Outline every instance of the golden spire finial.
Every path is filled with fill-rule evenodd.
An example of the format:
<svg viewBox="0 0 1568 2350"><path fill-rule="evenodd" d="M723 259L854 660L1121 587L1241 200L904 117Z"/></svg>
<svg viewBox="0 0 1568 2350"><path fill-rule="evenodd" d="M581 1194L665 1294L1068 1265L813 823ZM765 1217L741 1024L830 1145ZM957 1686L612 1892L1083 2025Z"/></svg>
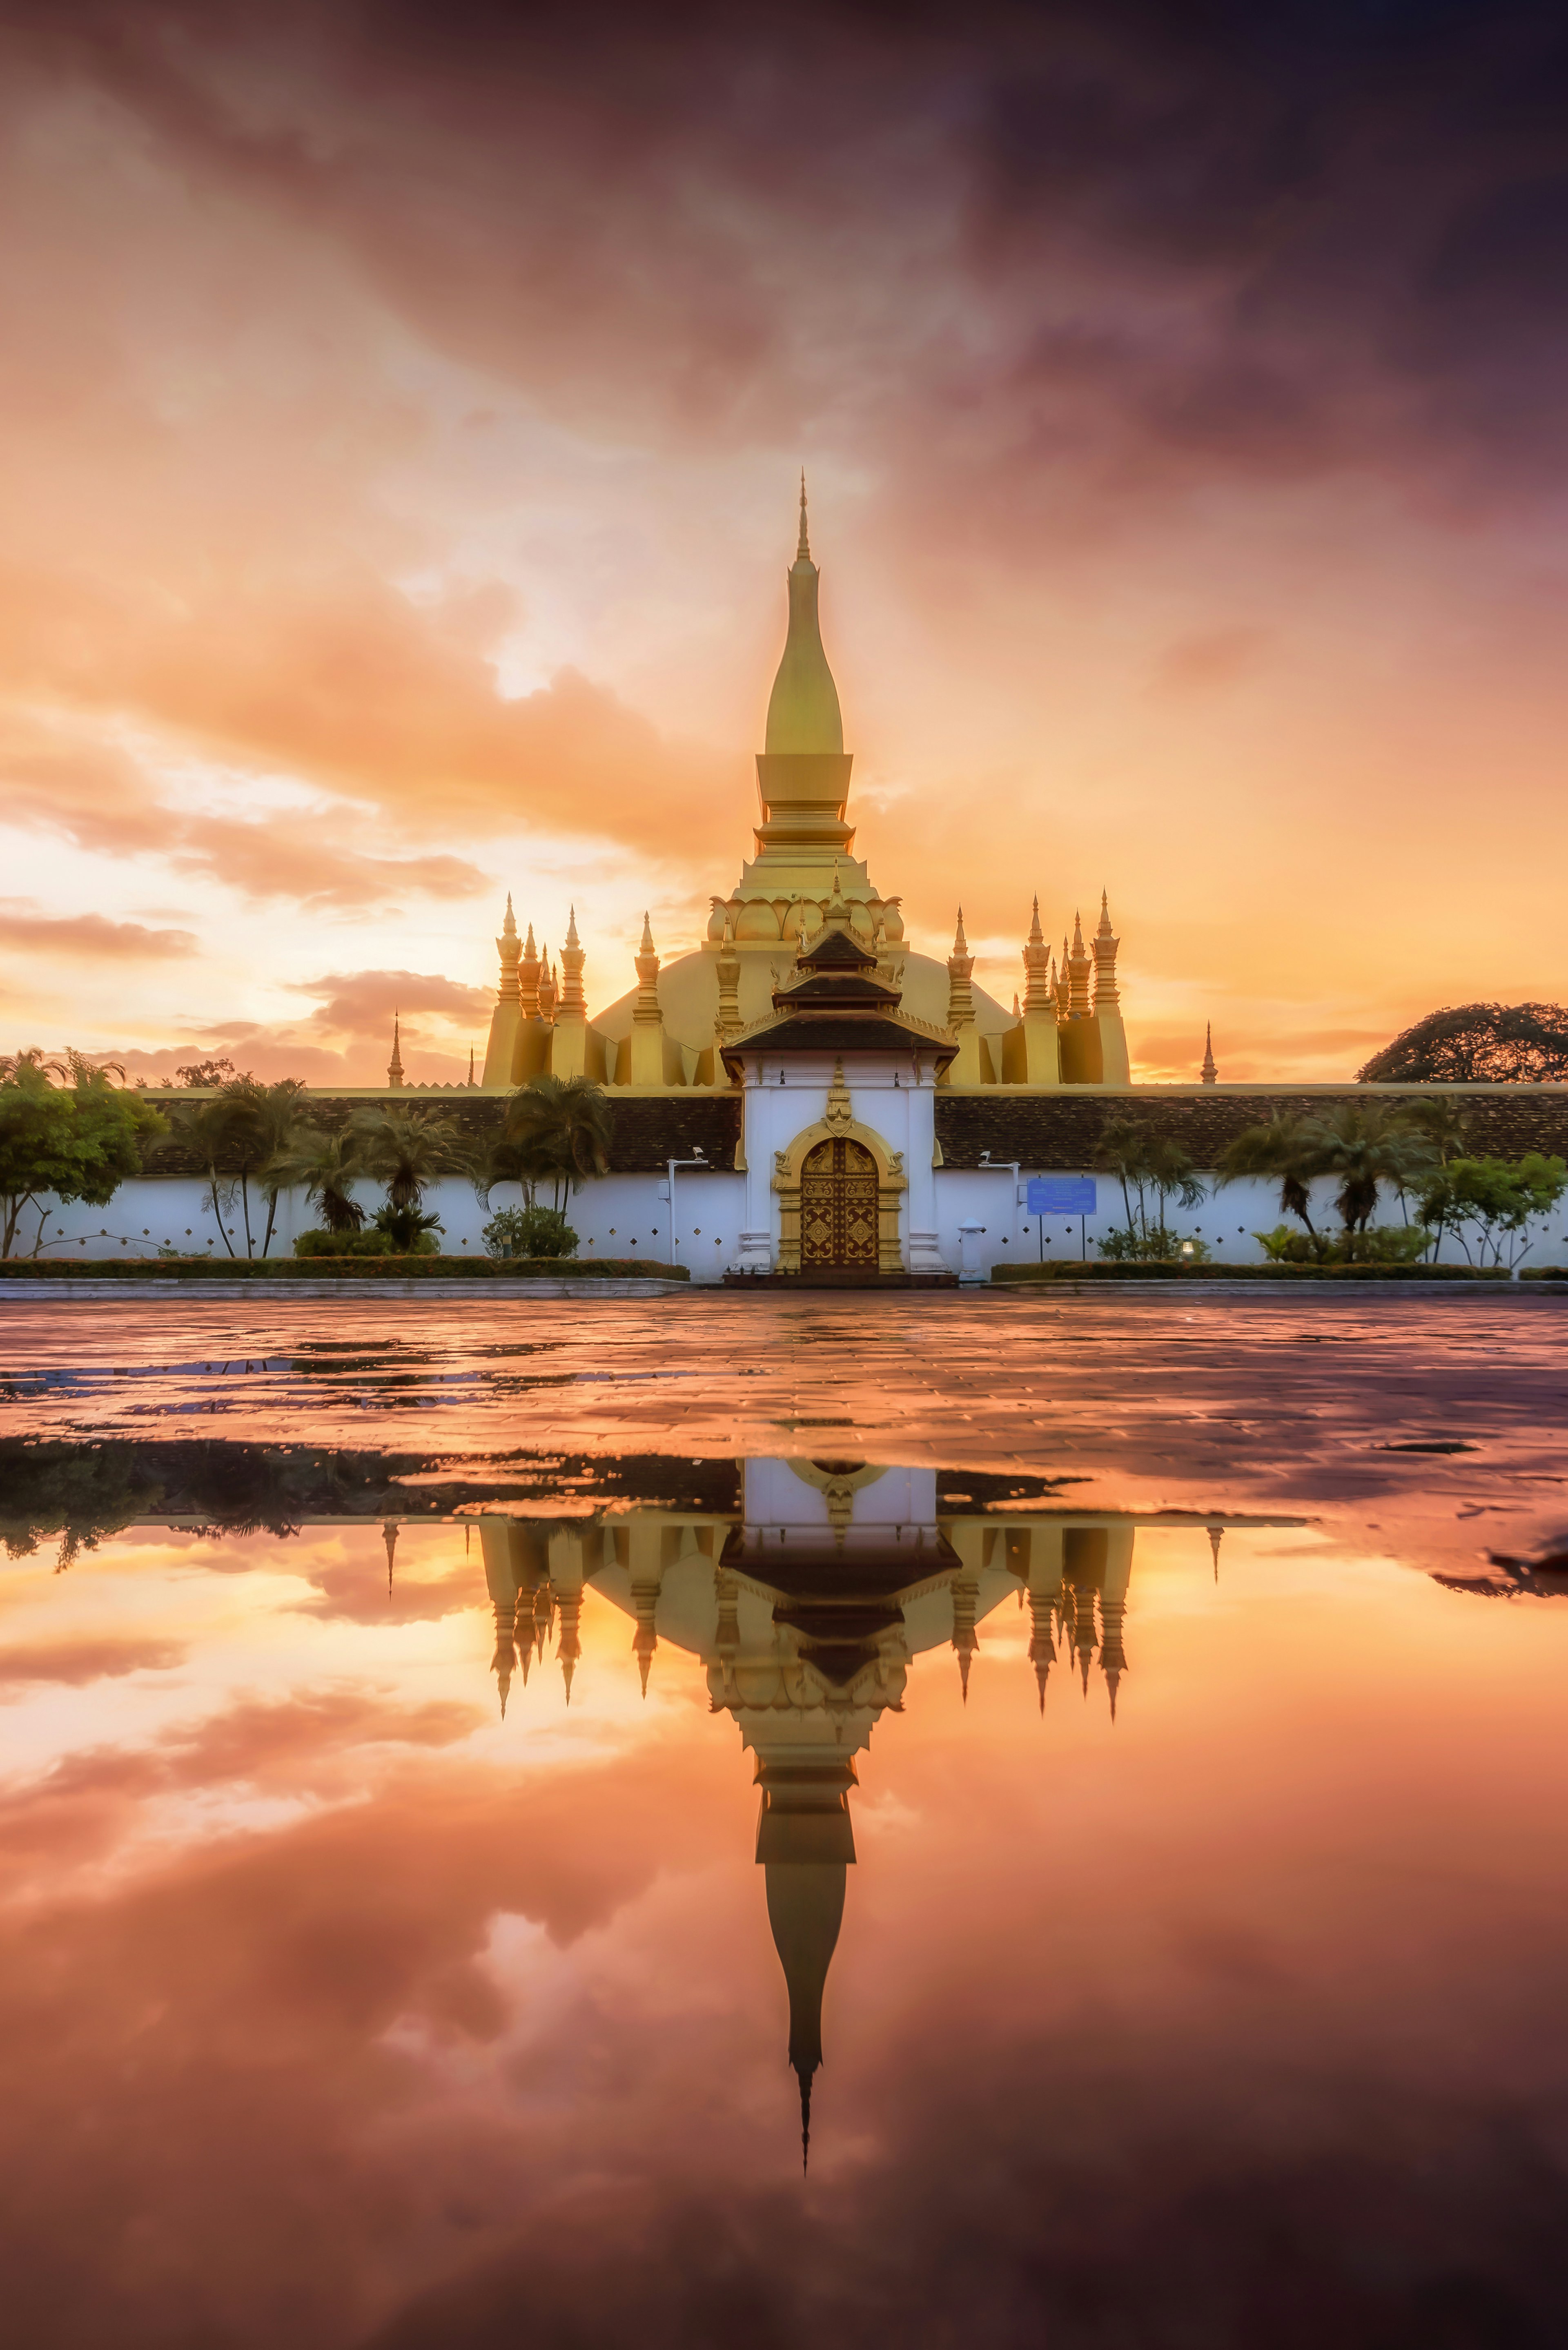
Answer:
<svg viewBox="0 0 1568 2350"><path fill-rule="evenodd" d="M1097 937L1106 937L1110 935L1112 927L1108 912L1108 892L1103 889L1101 915L1096 933Z"/></svg>
<svg viewBox="0 0 1568 2350"><path fill-rule="evenodd" d="M1031 926L1028 935L1030 945L1040 945L1044 943L1040 921L1038 894L1033 897Z"/></svg>
<svg viewBox="0 0 1568 2350"><path fill-rule="evenodd" d="M506 907L503 928L504 936L516 937L516 927L514 918L512 895L507 892Z"/></svg>
<svg viewBox="0 0 1568 2350"><path fill-rule="evenodd" d="M1080 915L1075 910L1073 940L1073 951L1075 956L1082 956L1085 951Z"/></svg>
<svg viewBox="0 0 1568 2350"><path fill-rule="evenodd" d="M639 951L643 954L650 954L655 951L649 913L645 911L644 921L640 944Z"/></svg>
<svg viewBox="0 0 1568 2350"><path fill-rule="evenodd" d="M953 954L958 957L967 953L967 941L964 930L961 905L958 910Z"/></svg>
<svg viewBox="0 0 1568 2350"><path fill-rule="evenodd" d="M536 951L532 925L530 921L527 931L524 952L525 959L536 959Z"/></svg>
<svg viewBox="0 0 1568 2350"><path fill-rule="evenodd" d="M566 948L576 949L580 943L575 922L575 905L569 908L568 929L565 943Z"/></svg>
<svg viewBox="0 0 1568 2350"><path fill-rule="evenodd" d="M400 1058L400 1015L395 1010L394 1020L394 1033L391 1056L388 1069L388 1083L390 1087L400 1088L404 1084L404 1072Z"/></svg>
<svg viewBox="0 0 1568 2350"><path fill-rule="evenodd" d="M803 467L801 474L799 536L798 540L796 560L809 562L811 558L808 536L805 478Z"/></svg>

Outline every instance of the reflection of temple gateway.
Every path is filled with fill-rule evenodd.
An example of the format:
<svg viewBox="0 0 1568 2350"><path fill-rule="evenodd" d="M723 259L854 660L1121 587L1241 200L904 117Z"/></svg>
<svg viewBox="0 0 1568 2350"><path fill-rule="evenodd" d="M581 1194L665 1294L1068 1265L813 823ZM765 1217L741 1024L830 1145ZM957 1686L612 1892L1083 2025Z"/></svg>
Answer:
<svg viewBox="0 0 1568 2350"><path fill-rule="evenodd" d="M740 1517L700 1516L649 1508L595 1522L530 1521L488 1514L480 1520L486 1578L495 1622L494 1669L504 1711L514 1678L544 1654L553 1625L569 1699L578 1652L582 1589L588 1583L633 1621L632 1647L645 1691L661 1639L703 1660L713 1710L731 1713L754 1759L760 1803L755 1858L764 1872L768 1912L790 1999L789 2057L801 2083L803 2130L808 2126L811 2078L822 2060L820 2010L855 1851L849 1801L860 1754L883 1711L901 1711L909 1660L946 1646L953 1651L966 1701L982 1623L1009 1594L1029 1609L1029 1654L1043 1711L1052 1667L1064 1658L1086 1693L1096 1658L1113 1716L1127 1662L1123 1631L1135 1533L1131 1519L940 1514L936 1471L774 1459L747 1462Z"/></svg>

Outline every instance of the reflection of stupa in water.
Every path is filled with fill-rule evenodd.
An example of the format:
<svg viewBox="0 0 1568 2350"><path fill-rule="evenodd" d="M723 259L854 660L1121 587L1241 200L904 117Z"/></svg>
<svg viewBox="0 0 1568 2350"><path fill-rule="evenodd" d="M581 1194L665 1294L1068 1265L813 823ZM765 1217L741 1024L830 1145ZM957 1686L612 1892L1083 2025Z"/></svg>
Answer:
<svg viewBox="0 0 1568 2350"><path fill-rule="evenodd" d="M554 1627L568 1698L579 1653L579 1610L587 1582L634 1621L633 1646L644 1690L661 1639L703 1660L713 1710L732 1713L754 1760L761 1801L755 1858L764 1870L768 1914L791 2001L789 2056L800 2083L805 2142L813 2075L822 2061L821 2007L855 1852L849 1802L858 1755L883 1711L899 1711L912 1658L950 1647L967 1702L981 1622L1012 1593L1030 1611L1029 1655L1044 1711L1048 1677L1061 1656L1087 1693L1096 1656L1113 1717L1127 1661L1122 1637L1135 1531L1131 1520L940 1515L936 1471L768 1459L745 1464L742 1517L698 1516L649 1508L594 1521L481 1518L485 1575L495 1621L494 1670L504 1711L514 1676L527 1677Z"/></svg>

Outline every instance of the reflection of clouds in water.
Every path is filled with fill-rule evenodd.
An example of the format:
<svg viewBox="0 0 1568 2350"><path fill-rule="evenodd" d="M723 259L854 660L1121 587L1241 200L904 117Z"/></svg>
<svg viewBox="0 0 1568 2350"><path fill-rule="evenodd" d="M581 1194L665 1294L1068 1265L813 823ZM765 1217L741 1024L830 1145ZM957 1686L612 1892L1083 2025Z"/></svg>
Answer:
<svg viewBox="0 0 1568 2350"><path fill-rule="evenodd" d="M186 1664L92 1743L92 1710L119 1701L120 1679L64 1693L82 1706L0 1808L18 1930L0 1953L0 2021L10 2085L0 2126L0 2244L30 2341L174 2339L177 2325L270 2344L286 2301L304 2342L458 2345L604 2339L636 2327L654 2341L1039 2339L1071 2324L1156 2345L1344 2340L1552 2338L1565 2293L1557 2242L1561 1899L1552 1800L1535 1766L1562 1679L1554 1608L1470 1609L1425 1578L1324 1554L1314 1532L1231 1524L1216 1590L1208 1522L1154 1527L1023 1513L929 1520L915 1480L903 1512L861 1516L791 1471L785 1541L747 1544L759 1521L676 1508L477 1527L402 1525L389 1618L382 1519L244 1540L181 1546L176 1575L140 1539L54 1575L24 1561L15 1618L34 1640L58 1605L82 1637L185 1638ZM783 1986L754 1858L758 1801L740 1743L779 1769L854 1739L863 1786L849 1793L859 1851L829 1980L805 2196L788 2132ZM534 1661L498 1722L491 1671L497 1602L508 1596ZM1105 1576L1121 1559L1128 1670L1113 1731L1106 1706ZM892 1720L866 1651L903 1645L912 1666ZM561 1694L562 1599L582 1576L571 1709ZM403 1575L462 1607L399 1618ZM236 1806L213 1835L185 1804L209 1792ZM1042 1719L1033 1648L1042 1623L1055 1652ZM142 2256L148 2236L199 2248L169 2270ZM968 1704L954 1641L973 1623ZM635 1640L652 1630L646 1707Z"/></svg>

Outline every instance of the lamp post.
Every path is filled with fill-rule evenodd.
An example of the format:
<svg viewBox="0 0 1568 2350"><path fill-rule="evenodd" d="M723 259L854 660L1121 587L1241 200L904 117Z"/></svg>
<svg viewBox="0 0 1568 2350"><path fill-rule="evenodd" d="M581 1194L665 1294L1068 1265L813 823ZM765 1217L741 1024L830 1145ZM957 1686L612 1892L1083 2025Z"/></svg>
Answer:
<svg viewBox="0 0 1568 2350"><path fill-rule="evenodd" d="M678 1244L675 1217L675 1176L677 1168L706 1168L710 1165L699 1146L693 1158L681 1159L671 1159L667 1161L667 1185L662 1195L669 1206L671 1246L670 1261L673 1267L675 1248Z"/></svg>

